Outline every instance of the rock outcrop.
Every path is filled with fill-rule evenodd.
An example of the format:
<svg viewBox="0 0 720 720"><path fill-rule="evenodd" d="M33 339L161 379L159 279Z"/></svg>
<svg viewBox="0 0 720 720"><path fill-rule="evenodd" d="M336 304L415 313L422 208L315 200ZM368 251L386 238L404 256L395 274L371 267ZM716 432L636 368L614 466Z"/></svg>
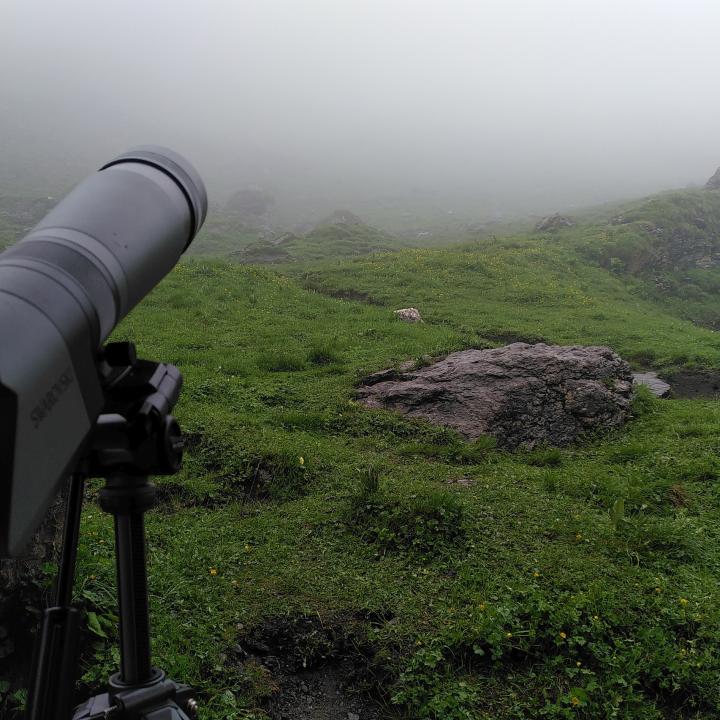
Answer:
<svg viewBox="0 0 720 720"><path fill-rule="evenodd" d="M544 218L537 223L535 227L535 232L556 232L564 228L572 227L575 223L566 217L556 213L550 216Z"/></svg>
<svg viewBox="0 0 720 720"><path fill-rule="evenodd" d="M563 347L538 344L515 343L504 347L488 350L468 350L454 353L429 367L393 373L383 371L368 378L358 391L358 399L368 407L388 409L453 428L469 439L485 435L494 436L500 446L512 449L518 447L531 448L542 443L565 447L584 433L604 430L622 425L629 415L633 380L629 365L609 348L578 346Z"/></svg>
<svg viewBox="0 0 720 720"><path fill-rule="evenodd" d="M706 184L705 187L710 190L715 190L720 189L720 166Z"/></svg>
<svg viewBox="0 0 720 720"><path fill-rule="evenodd" d="M328 216L321 220L316 226L316 228L323 228L329 226L341 225L344 226L359 226L364 225L363 221L356 215L348 210L336 210Z"/></svg>

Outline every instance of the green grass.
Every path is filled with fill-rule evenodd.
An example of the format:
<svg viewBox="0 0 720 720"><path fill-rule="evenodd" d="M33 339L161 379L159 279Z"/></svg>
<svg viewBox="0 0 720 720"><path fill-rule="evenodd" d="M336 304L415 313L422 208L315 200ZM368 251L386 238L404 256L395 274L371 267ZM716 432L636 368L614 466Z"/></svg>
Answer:
<svg viewBox="0 0 720 720"><path fill-rule="evenodd" d="M560 344L607 344L632 361L650 355L657 366L693 363L720 368L720 342L714 332L690 324L671 308L647 298L644 280L617 276L584 260L572 245L561 245L556 239L520 238L483 245L471 245L452 250L415 249L400 253L379 255L297 271L296 277L304 284L330 294L366 294L389 309L412 306L418 308L427 324L452 328L469 345L517 339L542 340Z"/></svg>
<svg viewBox="0 0 720 720"><path fill-rule="evenodd" d="M122 326L116 336L136 339L141 355L179 364L187 382L178 415L191 440L185 467L177 478L159 480L164 504L149 517L150 578L155 658L171 675L200 687L206 718L262 718L261 702L273 684L262 667L230 660L233 646L271 620L314 617L340 634L351 624L359 653L391 715L410 718L707 718L719 716L719 489L720 411L714 402L639 400L635 419L623 431L573 448L512 454L493 449L490 442L467 444L450 431L357 406L352 388L364 374L407 360L483 343L494 333L529 333L557 342L608 343L629 355L651 350L661 365L683 350L708 367L719 366L715 336L639 298L616 276L582 263L557 244L513 243L508 246L438 251L409 251L306 271L295 281L263 269L197 260L181 264ZM112 526L91 501L83 521L79 592L98 619L102 633L112 636ZM117 661L111 640L97 635L83 669L85 683L99 683ZM351 288L372 294L382 305L337 300L301 286L307 282L326 289ZM394 306L418 305L427 322L408 325L392 317Z"/></svg>

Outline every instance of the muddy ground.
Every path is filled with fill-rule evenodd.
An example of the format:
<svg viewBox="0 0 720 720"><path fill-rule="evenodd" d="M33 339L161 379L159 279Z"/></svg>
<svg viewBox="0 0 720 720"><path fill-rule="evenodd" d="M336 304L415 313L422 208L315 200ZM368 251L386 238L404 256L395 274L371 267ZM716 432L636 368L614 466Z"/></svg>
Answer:
<svg viewBox="0 0 720 720"><path fill-rule="evenodd" d="M292 618L275 618L245 635L235 647L233 654L237 662L251 669L253 665L262 666L268 675L267 685L273 690L265 696L262 706L274 720L379 720L388 715L383 712L384 700L377 691L379 680L373 667L372 653L364 639L363 627L368 618L346 618L330 623L324 622L318 617L301 616Z"/></svg>
<svg viewBox="0 0 720 720"><path fill-rule="evenodd" d="M269 701L267 709L273 720L381 720L380 708L366 695L359 692L347 683L347 668L342 661L337 663L331 662L313 670L278 676L279 692Z"/></svg>
<svg viewBox="0 0 720 720"><path fill-rule="evenodd" d="M681 399L710 398L720 398L720 373L704 370L679 370L666 373L660 373L660 377L672 387L670 397Z"/></svg>

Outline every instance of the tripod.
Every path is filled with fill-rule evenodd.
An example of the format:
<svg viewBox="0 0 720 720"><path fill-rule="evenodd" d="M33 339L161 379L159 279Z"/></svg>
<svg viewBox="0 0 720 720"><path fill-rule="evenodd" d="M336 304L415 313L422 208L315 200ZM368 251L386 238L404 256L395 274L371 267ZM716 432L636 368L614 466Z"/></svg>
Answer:
<svg viewBox="0 0 720 720"><path fill-rule="evenodd" d="M45 610L28 697L27 720L162 720L192 720L198 712L191 688L167 678L164 672L151 665L144 513L155 504L155 489L148 475L173 474L179 470L183 447L181 430L170 413L177 402L183 380L176 367L137 359L132 343L113 343L105 347L101 368L106 405L92 432L86 452L72 476L65 523L63 545L54 606ZM109 678L107 692L92 697L72 711L72 697L75 681L79 611L71 605L84 486L86 477L104 477L107 483L100 492L100 507L114 517L121 669Z"/></svg>

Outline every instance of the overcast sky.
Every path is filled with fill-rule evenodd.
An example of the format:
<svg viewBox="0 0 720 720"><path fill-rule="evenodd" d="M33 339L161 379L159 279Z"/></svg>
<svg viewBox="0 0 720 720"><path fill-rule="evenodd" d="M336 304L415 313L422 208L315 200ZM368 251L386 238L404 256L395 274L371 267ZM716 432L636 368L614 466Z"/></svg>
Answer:
<svg viewBox="0 0 720 720"><path fill-rule="evenodd" d="M720 163L718 72L720 68L720 2L706 0L241 0L0 0L0 187L27 182L34 186L75 180L129 145L152 142L169 145L192 158L218 201L242 185L257 184L285 194L336 201L394 195L457 197L481 207L546 209L640 194L706 180Z"/></svg>

